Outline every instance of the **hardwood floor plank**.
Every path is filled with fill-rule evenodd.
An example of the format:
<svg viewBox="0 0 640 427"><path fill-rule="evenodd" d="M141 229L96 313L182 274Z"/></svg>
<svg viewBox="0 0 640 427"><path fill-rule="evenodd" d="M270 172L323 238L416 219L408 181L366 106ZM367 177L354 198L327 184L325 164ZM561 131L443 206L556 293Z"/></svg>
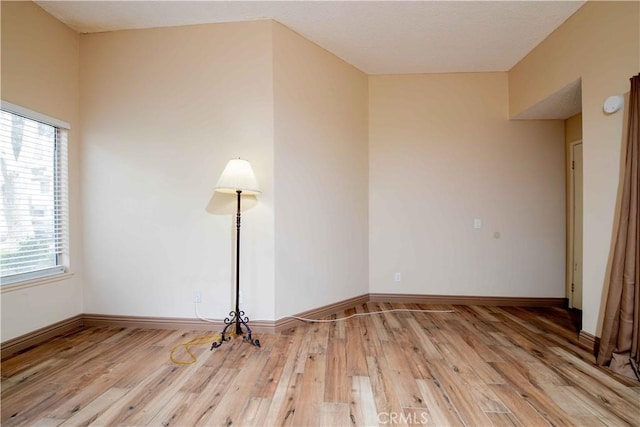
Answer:
<svg viewBox="0 0 640 427"><path fill-rule="evenodd" d="M491 384L488 386L496 394L514 416L518 419L520 424L525 426L529 425L538 426L550 426L551 424L520 394L513 388L506 384Z"/></svg>
<svg viewBox="0 0 640 427"><path fill-rule="evenodd" d="M511 413L495 412L490 412L486 414L494 426L523 426Z"/></svg>
<svg viewBox="0 0 640 427"><path fill-rule="evenodd" d="M591 416L581 416L576 418L575 424L581 426L603 426L610 427L615 424L610 424L607 420L603 420L597 417Z"/></svg>
<svg viewBox="0 0 640 427"><path fill-rule="evenodd" d="M378 424L378 420L375 401L370 380L368 376L354 376L352 379L350 406L350 412L349 417L352 425L365 426L372 426Z"/></svg>
<svg viewBox="0 0 640 427"><path fill-rule="evenodd" d="M382 325L379 314L374 314L360 320L360 332L363 338L363 342L365 357L365 363L366 361L366 357L370 356L377 357L382 357L384 353L383 346L389 343L386 331L382 330ZM368 363L367 365L367 372L368 370Z"/></svg>
<svg viewBox="0 0 640 427"><path fill-rule="evenodd" d="M489 332L489 334L492 338L494 342L490 347L491 348L495 346L498 346L508 348L514 347L516 344L510 341L507 334L505 334L501 332Z"/></svg>
<svg viewBox="0 0 640 427"><path fill-rule="evenodd" d="M21 371L29 368L37 360L55 355L59 357L63 353L68 353L72 351L76 352L81 351L85 348L91 347L93 343L88 339L76 342L68 338L68 336L61 336L48 341L46 346L37 346L26 349L12 357L2 361L2 378L9 378ZM87 337L85 330L81 330L75 333Z"/></svg>
<svg viewBox="0 0 640 427"><path fill-rule="evenodd" d="M475 310L468 306L455 306L456 314L459 316L455 319L448 321L450 325L455 327L462 331L465 338L471 336L475 337L485 345L490 345L493 343L488 334L488 332L496 331L495 325L498 320L492 315L493 321L488 321Z"/></svg>
<svg viewBox="0 0 640 427"><path fill-rule="evenodd" d="M486 362L501 361L496 359L496 354L492 351L490 347L495 344L495 340L491 333L497 331L494 322L500 321L488 311L486 307L467 306L465 307L456 307L462 318L455 323L449 323L461 331L461 339L470 347ZM473 329L466 327L467 323L473 325Z"/></svg>
<svg viewBox="0 0 640 427"><path fill-rule="evenodd" d="M367 376L369 376L378 414L387 414L394 413L398 414L402 412L402 407L398 396L395 391L395 387L390 377L388 368L382 366L388 362L383 357L379 358L375 357L367 357L367 362L369 371Z"/></svg>
<svg viewBox="0 0 640 427"><path fill-rule="evenodd" d="M349 390L351 383L351 378L348 373L347 366L347 361L348 353L346 350L346 343L344 339L335 338L329 340L327 352L327 362L325 382L325 386L324 401L329 402L336 402L347 403L349 398Z"/></svg>
<svg viewBox="0 0 640 427"><path fill-rule="evenodd" d="M13 376L4 377L5 372L3 372L2 387L2 395L3 395L12 389L11 388L19 385L32 382L37 381L40 376L49 374L52 368L54 368L58 365L63 365L67 363L64 359L56 358L51 358L45 359L40 363L32 365L26 365L26 368L16 372L14 371Z"/></svg>
<svg viewBox="0 0 640 427"><path fill-rule="evenodd" d="M238 374L238 370L230 368L220 367L212 379L200 393L184 393L190 400L186 408L179 406L168 416L166 420L173 419L173 425L180 426L188 426L203 425L217 407L231 384ZM223 357L221 352L219 353L214 352L212 357Z"/></svg>
<svg viewBox="0 0 640 427"><path fill-rule="evenodd" d="M345 322L346 348L346 370L347 376L366 375L367 371L366 358L364 351L364 346L360 329L360 321L356 318L352 318Z"/></svg>
<svg viewBox="0 0 640 427"><path fill-rule="evenodd" d="M255 384L255 390L252 394L253 397L260 398L271 398L275 392L277 386L279 382L287 359L287 356L294 342L294 337L287 335L281 335L276 340L270 352L270 356L264 368L260 373Z"/></svg>
<svg viewBox="0 0 640 427"><path fill-rule="evenodd" d="M311 354L326 354L329 330L330 326L326 323L314 323L310 325L310 331L308 332L310 336L308 347L308 353Z"/></svg>
<svg viewBox="0 0 640 427"><path fill-rule="evenodd" d="M368 318L369 322L373 324L373 328L378 339L376 343L376 348L381 350L381 346L385 344L390 340L387 334L388 330L388 326L382 314L373 314ZM384 309L377 303L367 303L367 307L370 312L376 312L381 311ZM378 353L373 356L379 356L383 353Z"/></svg>
<svg viewBox="0 0 640 427"><path fill-rule="evenodd" d="M402 328L395 335L396 344L402 351L408 367L414 379L430 379L432 376L428 366L428 361L423 354L422 348L416 339L416 337L412 330L406 328Z"/></svg>
<svg viewBox="0 0 640 427"><path fill-rule="evenodd" d="M293 426L295 414L298 407L300 391L303 374L294 373L289 377L287 382L281 382L274 396L265 421L265 425Z"/></svg>
<svg viewBox="0 0 640 427"><path fill-rule="evenodd" d="M271 353L266 348L262 349L249 345L245 345L246 352L250 354L247 358L253 357L255 363L248 364L248 363L243 364L243 369L239 369L237 374L230 383L216 407L208 418L204 419L205 425L225 425L238 424L239 419L243 416L242 411L246 405L251 395L251 391L260 373L264 368Z"/></svg>
<svg viewBox="0 0 640 427"><path fill-rule="evenodd" d="M60 420L53 418L46 417L40 419L31 425L33 427L53 427L58 426L64 422L66 420Z"/></svg>
<svg viewBox="0 0 640 427"><path fill-rule="evenodd" d="M175 420L180 418L182 414L192 409L189 403L195 401L199 398L198 394L179 391L171 395L171 397L165 404L150 420L147 425L156 426L161 425L165 427L176 425Z"/></svg>
<svg viewBox="0 0 640 427"><path fill-rule="evenodd" d="M622 412L616 412L615 409L608 405L602 406L599 401L594 400L592 396L576 387L569 386L569 392L573 395L575 399L581 402L581 405L587 409L585 412L593 413L599 419L604 420L611 425L633 425L640 422L640 411Z"/></svg>
<svg viewBox="0 0 640 427"><path fill-rule="evenodd" d="M532 362L521 364L524 368L523 373L529 378L531 383L536 384L548 384L560 386L566 386L570 384L551 367L549 367L539 362Z"/></svg>
<svg viewBox="0 0 640 427"><path fill-rule="evenodd" d="M73 360L73 366L68 359L62 358L56 353L49 354L45 353L37 352L35 357L46 359L52 357L56 362L52 367L42 371L42 375L37 375L29 381L21 382L20 394L29 394L32 392L38 393L42 389L44 385L49 383L53 380L60 382L65 381L67 377L72 377L73 372L77 372L78 366L89 366L91 360L96 358L100 354L104 354L110 346L101 344L91 345L81 341L78 346L83 349ZM10 406L15 394L9 389L2 387L2 396L3 406ZM5 362L2 362L3 370L3 374L7 376L3 380L3 385L6 380L11 381L11 374L4 371L4 366ZM25 363L30 367L33 363ZM21 360L23 355L19 355ZM9 359L10 363L14 359ZM13 372L20 372L16 370Z"/></svg>
<svg viewBox="0 0 640 427"><path fill-rule="evenodd" d="M332 335L339 339L346 339L345 325L345 321L338 321L329 324L329 326L332 330ZM357 312L363 312L365 311L363 306L361 306L356 308ZM328 318L331 319L335 319L338 317L335 315L333 315Z"/></svg>
<svg viewBox="0 0 640 427"><path fill-rule="evenodd" d="M139 417L145 417L148 415L145 409L153 399L159 397L157 393L164 393L164 388L160 386L166 381L171 381L173 376L175 376L178 369L177 367L166 367L166 366L143 379L138 385L131 387L129 392L121 399L108 409L119 407L119 410L111 412L109 418L102 414L98 419L102 418L102 422L108 422L109 424L126 425L136 425L135 418ZM160 409L158 408L151 416L153 416Z"/></svg>
<svg viewBox="0 0 640 427"><path fill-rule="evenodd" d="M61 426L68 426L89 425L104 411L126 395L130 390L113 387L108 389L103 393L84 407L76 412L72 413Z"/></svg>
<svg viewBox="0 0 640 427"><path fill-rule="evenodd" d="M386 350L385 355L386 363L381 364L382 373L386 378L390 378L393 385L401 407L426 407L417 385L401 346L396 341L391 343Z"/></svg>
<svg viewBox="0 0 640 427"><path fill-rule="evenodd" d="M317 425L318 421L318 411L319 405L323 402L326 371L326 355L317 353L309 353L305 370L302 377L302 382L298 398L300 402L296 407L293 425Z"/></svg>
<svg viewBox="0 0 640 427"><path fill-rule="evenodd" d="M508 317L501 314L496 314L506 320L496 324L496 328L508 334L509 340L513 343L513 347L504 347L510 352L518 353L518 357L524 361L531 362L540 361L547 364L560 363L560 359L546 349L552 344L542 336L535 334L528 328L520 323L514 323L510 321Z"/></svg>
<svg viewBox="0 0 640 427"><path fill-rule="evenodd" d="M108 331L112 333L106 338L97 340L99 342L105 344L117 343L122 341L126 341L130 337L138 331L136 329L128 328L106 328L102 328L104 332Z"/></svg>
<svg viewBox="0 0 640 427"><path fill-rule="evenodd" d="M248 401L246 406L242 409L241 416L239 423L240 426L265 426L264 421L268 413L272 400L258 397L251 397Z"/></svg>
<svg viewBox="0 0 640 427"><path fill-rule="evenodd" d="M526 363L536 363L539 359L531 353L531 349L528 350L522 347L522 340L518 343L512 343L508 346L500 345L490 347L503 359L501 361L505 363L517 363L520 368L524 368ZM525 347L529 347L530 343L525 343ZM489 363L493 366L493 361Z"/></svg>
<svg viewBox="0 0 640 427"><path fill-rule="evenodd" d="M266 425L291 425L295 411L295 405L298 399L299 390L297 387L301 382L301 374L296 373L295 370L298 365L298 359L302 353L300 347L302 346L304 333L300 333L306 330L306 325L296 329L297 334L292 335L291 344L286 359L272 398L272 403L270 407L265 421Z"/></svg>
<svg viewBox="0 0 640 427"><path fill-rule="evenodd" d="M567 414L572 417L589 416L598 416L594 412L571 392L571 387L569 386L543 385L543 389L548 396Z"/></svg>
<svg viewBox="0 0 640 427"><path fill-rule="evenodd" d="M310 330L313 326L309 324L298 327L298 333L305 331L301 334L302 338L301 344L298 348L294 356L295 364L294 371L301 374L304 373L308 357L310 351L311 335Z"/></svg>
<svg viewBox="0 0 640 427"><path fill-rule="evenodd" d="M571 416L565 412L557 404L552 397L547 394L539 385L531 383L527 377L523 375L517 365L507 362L497 362L491 364L508 380L507 384L511 387L522 397L534 407L536 411L542 415L551 425L571 425Z"/></svg>
<svg viewBox="0 0 640 427"><path fill-rule="evenodd" d="M482 358L476 353L474 349L467 344L461 336L464 332L460 331L456 323L453 328L454 333L449 333L441 338L441 341L448 343L438 346L442 354L446 351L446 355L445 359L451 361L464 360L464 366L468 366L468 370L473 372L481 381L487 384L497 384L504 383L504 379Z"/></svg>
<svg viewBox="0 0 640 427"><path fill-rule="evenodd" d="M486 322L498 322L501 321L494 316L493 315L490 307L480 306L467 306L466 308L474 312L481 319Z"/></svg>
<svg viewBox="0 0 640 427"><path fill-rule="evenodd" d="M128 418L125 423L135 425L144 425L149 424L152 419L168 405L174 394L173 390L180 390L183 386L190 378L197 368L202 365L205 358L202 354L199 354L196 363L192 365L180 366L166 366L171 370L168 375L163 378L156 384L149 386L148 393L143 402L139 403L139 407L137 411Z"/></svg>
<svg viewBox="0 0 640 427"><path fill-rule="evenodd" d="M469 393L474 399L482 410L486 412L503 412L506 410L503 404L496 395L492 393L490 389L486 387L487 384L504 383L504 379L496 373L500 379L499 381L492 380L490 381L483 380L478 374L474 367L469 364L465 358L458 353L452 350L453 345L441 344L439 346L445 356L444 360L440 362L449 368L453 374L451 378L457 381L459 386L466 387Z"/></svg>
<svg viewBox="0 0 640 427"><path fill-rule="evenodd" d="M478 404L475 399L466 389L456 377L456 373L444 361L433 361L433 369L434 378L441 384L457 413L465 425L478 426L491 425L490 420Z"/></svg>
<svg viewBox="0 0 640 427"><path fill-rule="evenodd" d="M392 335L395 331L403 326L400 321L399 317L397 313L391 312L391 310L402 307L397 307L397 305L385 303L379 303L379 310L384 312L379 316L382 316L383 322L384 327L387 332Z"/></svg>
<svg viewBox="0 0 640 427"><path fill-rule="evenodd" d="M438 360L443 358L441 353L435 345L433 341L433 336L428 329L422 325L415 318L407 320L407 325L412 334L415 338L417 343L419 346L424 358L427 360Z"/></svg>
<svg viewBox="0 0 640 427"><path fill-rule="evenodd" d="M29 390L24 393L10 395L11 401L7 402L4 398L1 406L2 416L2 420L0 424L4 426L19 426L24 425L28 422L34 422L39 419L47 417L46 411L59 390L54 384L43 389ZM39 402L36 404L32 403L28 405L24 402Z"/></svg>
<svg viewBox="0 0 640 427"><path fill-rule="evenodd" d="M453 406L449 398L437 380L432 379L430 380L417 380L418 386L427 405L430 420L434 426L451 426L463 424L456 410Z"/></svg>
<svg viewBox="0 0 640 427"><path fill-rule="evenodd" d="M351 424L349 413L349 405L345 403L329 402L324 402L319 404L318 409L319 416L317 425L322 426L350 426Z"/></svg>

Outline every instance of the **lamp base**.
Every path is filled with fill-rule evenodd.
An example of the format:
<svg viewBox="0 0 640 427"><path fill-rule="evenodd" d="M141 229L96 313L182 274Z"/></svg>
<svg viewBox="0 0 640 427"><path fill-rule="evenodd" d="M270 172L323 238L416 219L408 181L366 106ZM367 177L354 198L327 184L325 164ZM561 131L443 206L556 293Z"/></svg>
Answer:
<svg viewBox="0 0 640 427"><path fill-rule="evenodd" d="M235 325L235 335L243 335L243 340L249 342L255 346L260 347L260 343L258 339L253 339L251 329L248 324L249 320L243 311L236 310L229 313L229 317L224 319L225 326L221 333L221 336L219 340L212 343L210 350L220 347L224 342L228 341L232 338L226 334L230 327ZM243 326L246 330L246 336L242 330Z"/></svg>

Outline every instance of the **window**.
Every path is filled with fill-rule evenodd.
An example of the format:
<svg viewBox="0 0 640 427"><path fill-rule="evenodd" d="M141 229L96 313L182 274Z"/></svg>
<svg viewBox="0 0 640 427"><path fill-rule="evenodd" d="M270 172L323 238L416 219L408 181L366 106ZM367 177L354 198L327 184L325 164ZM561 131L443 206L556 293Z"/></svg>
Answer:
<svg viewBox="0 0 640 427"><path fill-rule="evenodd" d="M0 283L5 285L65 272L68 261L68 235L67 140L68 124L2 101L0 112L0 185L1 189L0 212Z"/></svg>

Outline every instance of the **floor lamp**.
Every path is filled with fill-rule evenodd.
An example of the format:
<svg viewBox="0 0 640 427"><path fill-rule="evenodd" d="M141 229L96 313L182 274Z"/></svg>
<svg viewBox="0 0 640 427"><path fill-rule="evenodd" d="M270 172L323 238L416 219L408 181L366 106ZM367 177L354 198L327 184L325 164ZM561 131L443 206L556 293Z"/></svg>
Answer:
<svg viewBox="0 0 640 427"><path fill-rule="evenodd" d="M241 214L241 194L247 194L252 195L260 193L255 176L249 162L238 158L229 161L223 171L221 176L216 185L215 190L217 192L233 194L237 194L236 233L236 271L235 310L230 312L228 317L224 319L225 326L221 333L220 339L212 343L211 350L219 347L226 341L231 340L227 333L230 327L235 327L235 336L243 335L242 327L246 328L246 335L243 339L260 348L260 343L258 339L253 339L251 330L248 324L249 319L239 307L239 300L240 284L239 280L240 270L240 236Z"/></svg>

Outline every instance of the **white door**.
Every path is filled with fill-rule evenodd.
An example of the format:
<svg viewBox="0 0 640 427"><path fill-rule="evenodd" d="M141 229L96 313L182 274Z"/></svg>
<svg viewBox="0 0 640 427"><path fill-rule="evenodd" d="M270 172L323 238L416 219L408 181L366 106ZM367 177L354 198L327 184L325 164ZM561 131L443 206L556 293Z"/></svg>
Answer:
<svg viewBox="0 0 640 427"><path fill-rule="evenodd" d="M572 278L570 292L570 304L572 308L582 309L582 276L583 266L582 262L583 256L583 178L582 143L572 144L572 209L573 239L572 274Z"/></svg>

